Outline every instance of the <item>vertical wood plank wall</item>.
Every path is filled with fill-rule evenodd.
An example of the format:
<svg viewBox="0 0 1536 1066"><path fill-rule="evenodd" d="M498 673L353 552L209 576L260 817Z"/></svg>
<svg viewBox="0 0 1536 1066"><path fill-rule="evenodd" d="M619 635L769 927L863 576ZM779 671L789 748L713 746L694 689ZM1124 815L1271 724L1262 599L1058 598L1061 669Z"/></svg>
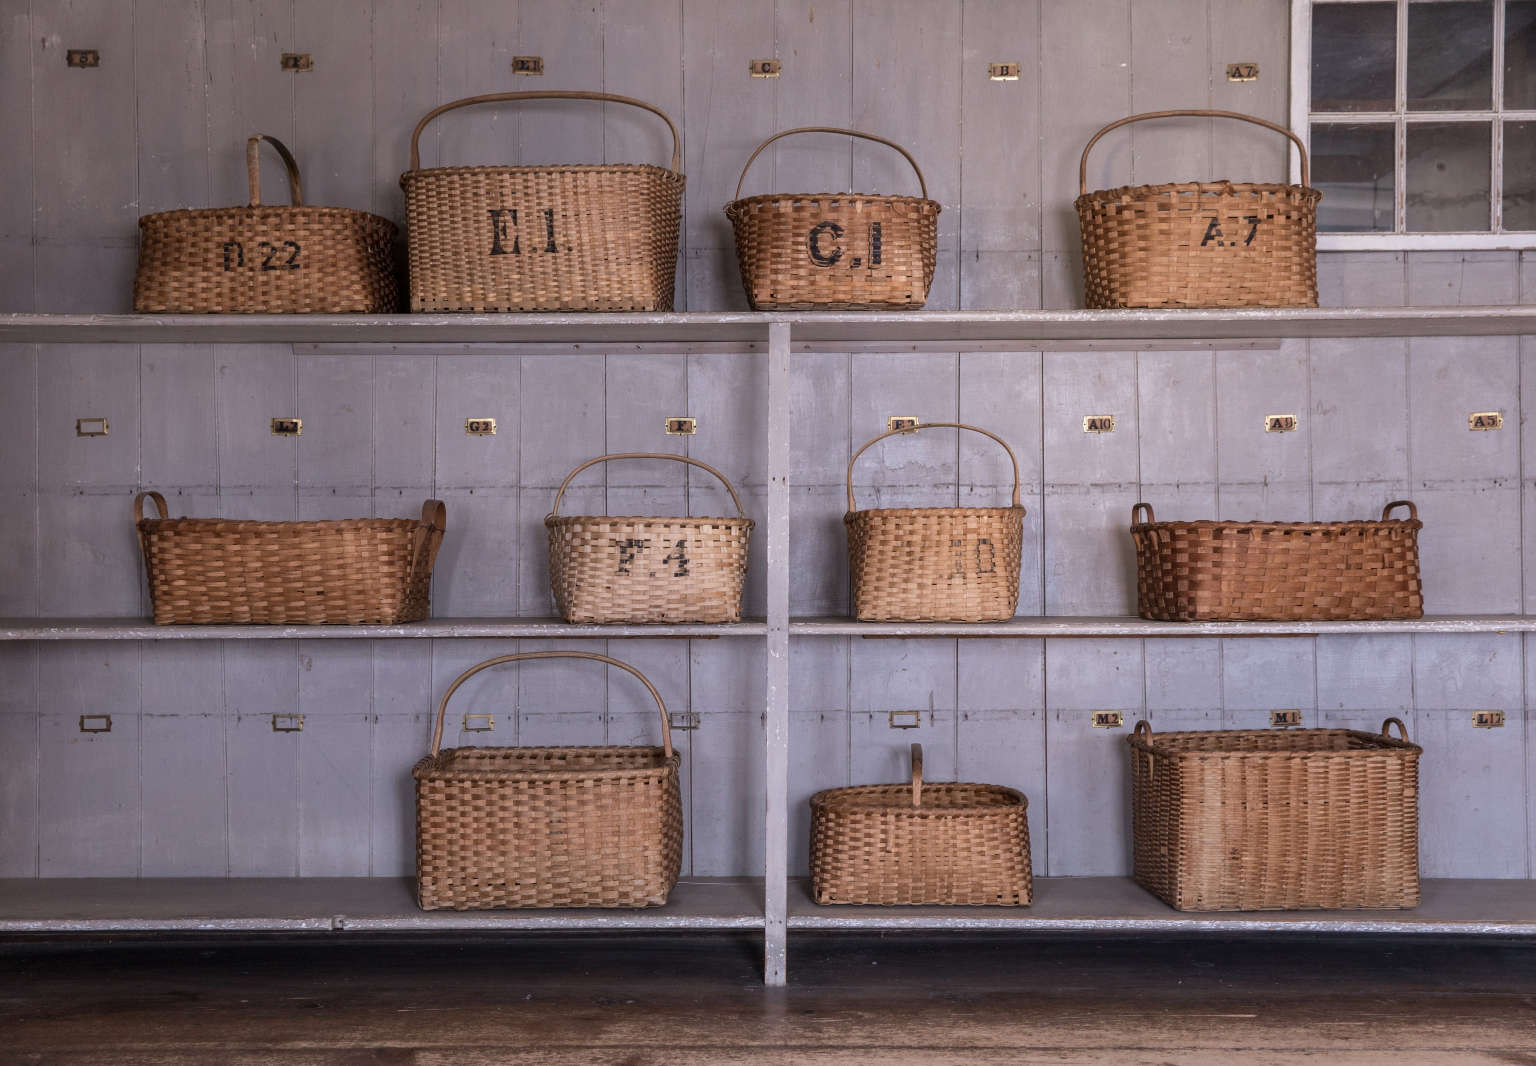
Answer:
<svg viewBox="0 0 1536 1066"><path fill-rule="evenodd" d="M309 202L367 208L399 220L410 127L429 107L460 96L505 89L588 88L641 96L667 109L683 130L688 189L677 303L694 311L745 307L723 213L747 154L774 130L813 123L869 129L907 145L944 208L932 309L1070 307L1081 303L1074 198L1078 152L1094 128L1135 110L1212 106L1286 119L1286 0L773 0L347 0L0 0L0 310L127 311L140 213L245 201L244 136L272 132L297 151ZM440 615L550 614L541 520L566 472L602 450L675 451L724 469L760 521L765 499L764 361L760 356L516 357L456 350L317 355L284 346L69 346L0 350L0 615L137 615L147 610L128 507L141 485L167 493L175 513L288 518L412 514L429 494L446 499L450 520L434 598ZM1536 378L1536 340L1487 339L1289 341L1275 351L815 355L794 362L793 609L799 615L847 613L843 472L850 453L895 414L980 423L1004 433L1020 456L1027 520L1020 613L1127 613L1135 608L1127 525L1131 503L1148 498L1163 517L1326 519L1361 516L1404 494L1420 504L1428 606L1438 613L1536 610L1536 485L1524 471L1535 446L1520 413ZM1306 723L1372 726L1396 713L1424 744L1424 871L1431 876L1530 877L1536 838L1535 759L1525 695L1536 666L1521 636L1200 641L798 640L793 649L791 869L804 870L805 796L823 786L900 778L908 741L925 743L930 774L1013 784L1029 794L1037 869L1058 876L1126 871L1122 733L1089 728L1088 711L1116 708L1166 729L1267 724L1269 709L1300 707ZM434 698L458 671L508 642L0 645L0 875L387 875L411 869L410 765L425 748ZM759 872L763 650L755 641L608 641L702 724L682 734L690 873ZM476 678L453 709L450 743L649 743L655 714L627 679L571 665L526 664ZM455 113L423 135L423 163L663 161L670 149L653 118L618 106L536 105ZM1322 299L1332 305L1502 304L1536 299L1536 258L1512 253L1323 254ZM1089 167L1089 187L1200 176L1266 179L1282 173L1285 146L1263 131L1204 121L1138 126L1101 142ZM941 431L889 442L860 461L856 490L869 504L992 502L1008 491L1008 463L989 441ZM915 188L900 159L875 145L812 136L785 141L757 161L744 192ZM725 494L697 472L654 461L591 471L566 496L571 511L724 508ZM1503 433L1467 433L1472 410L1503 410ZM457 735L464 711L494 712L494 733ZM663 416L698 416L696 438L663 437ZM463 418L490 415L503 427L494 438L466 438ZM76 438L75 417L108 416L109 438ZM67 69L65 48L99 48L99 70ZM1236 60L1260 64L1259 82L1231 85L1222 74ZM299 441L272 437L269 417L304 417ZM1503 731L1472 730L1471 710L1505 709ZM542 55L543 78L513 77L512 55ZM1083 435L1083 414L1115 413L1113 435ZM780 57L781 79L749 79L749 59ZM283 51L312 52L313 73L281 73ZM81 735L83 713L112 713L111 734ZM992 61L1021 61L1020 82L989 82ZM1263 434L1270 413L1300 415L1295 434ZM273 732L272 713L304 713L303 733ZM891 730L889 710L920 710L918 729ZM760 547L747 609L763 612Z"/></svg>

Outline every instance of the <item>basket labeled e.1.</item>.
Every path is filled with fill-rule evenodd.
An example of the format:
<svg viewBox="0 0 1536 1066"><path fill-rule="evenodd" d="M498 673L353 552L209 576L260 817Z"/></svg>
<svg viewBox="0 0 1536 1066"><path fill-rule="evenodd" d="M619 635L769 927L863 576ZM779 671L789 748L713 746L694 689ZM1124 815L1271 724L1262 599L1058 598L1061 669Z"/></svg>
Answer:
<svg viewBox="0 0 1536 1066"><path fill-rule="evenodd" d="M1139 722L1130 738L1135 881L1177 909L1194 911L1412 908L1421 901L1418 861L1418 762L1422 749L1409 742L1402 721L1388 717L1379 734L1345 729L1274 729L1154 733L1147 722ZM1388 735L1395 723L1401 738Z"/></svg>
<svg viewBox="0 0 1536 1066"><path fill-rule="evenodd" d="M833 309L854 310L920 309L925 304L935 269L939 204L927 198L926 184L919 166L908 151L891 140L858 131L827 127L809 127L779 132L759 145L745 164L733 200L724 209L733 227L740 271L749 304L755 310ZM918 197L852 193L803 193L762 195L743 199L740 191L749 167L768 146L783 137L806 133L830 133L862 138L892 147L908 161L917 177L921 193Z"/></svg>
<svg viewBox="0 0 1536 1066"><path fill-rule="evenodd" d="M1131 532L1137 555L1138 609L1142 618L1169 621L1293 620L1297 621L1409 619L1423 617L1423 603L1417 536L1422 526L1413 503L1405 500L1386 504L1380 521L1313 522L1157 521L1149 503L1133 506ZM1406 508L1407 518L1389 517L1396 508Z"/></svg>
<svg viewBox="0 0 1536 1066"><path fill-rule="evenodd" d="M411 310L418 312L489 311L668 311L672 309L684 180L678 131L666 113L643 101L605 93L578 91L492 93L453 101L428 112L412 131L410 169L401 176L407 211ZM552 99L602 101L631 105L659 115L673 135L671 169L639 164L420 167L419 139L427 124L448 111L481 104Z"/></svg>
<svg viewBox="0 0 1536 1066"><path fill-rule="evenodd" d="M1080 195L1075 202L1080 222L1086 306L1090 308L1135 308L1316 307L1316 212L1322 193L1309 187L1309 166L1306 148L1290 129L1241 113L1201 109L1151 112L1123 118L1102 128L1089 140L1080 160ZM1249 122L1287 136L1300 153L1300 185L1222 181L1130 186L1088 192L1087 155L1102 136L1122 126L1151 119L1209 117Z"/></svg>
<svg viewBox="0 0 1536 1066"><path fill-rule="evenodd" d="M680 874L683 834L678 755L673 750L666 706L653 684L634 667L606 656L578 651L546 651L498 656L468 668L448 687L439 706L430 752L413 767L417 805L417 880L419 904L424 910L571 907L643 907L664 905ZM626 671L641 682L659 709L662 746L441 748L447 704L463 684L478 673L501 664L543 659L591 660Z"/></svg>
<svg viewBox="0 0 1536 1066"><path fill-rule="evenodd" d="M576 467L560 486L550 514L546 518L552 591L560 614L568 622L599 623L733 623L741 620L741 604L753 521L745 516L737 491L717 469L696 459L666 453L618 453L597 457ZM738 513L735 517L662 517L559 515L560 503L573 479L590 466L615 460L672 460L705 470L724 484Z"/></svg>
<svg viewBox="0 0 1536 1066"><path fill-rule="evenodd" d="M959 783L924 783L921 745L911 744L912 776L910 785L872 785L837 788L818 792L810 800L812 816L810 859L813 899L820 904L1023 906L1032 902L1032 878L1025 796L1013 789L994 785Z"/></svg>
<svg viewBox="0 0 1536 1066"><path fill-rule="evenodd" d="M1017 607L1025 508L1020 505L1018 460L1004 439L987 430L965 424L940 422L893 430L873 438L854 453L848 466L846 526L855 617L862 621L1002 621L1013 617ZM942 507L857 509L854 496L853 466L868 448L890 437L933 428L954 428L983 434L1003 446L1012 464L1014 482L1011 503L1008 507Z"/></svg>
<svg viewBox="0 0 1536 1066"><path fill-rule="evenodd" d="M276 138L258 134L247 139L248 206L175 210L140 217L140 248L132 302L137 313L392 313L399 307L392 246L397 227L385 218L357 210L304 205L299 167L290 151ZM260 190L259 147L263 140L273 146L287 168L290 205L263 205Z"/></svg>
<svg viewBox="0 0 1536 1066"><path fill-rule="evenodd" d="M394 624L423 620L430 615L430 589L434 563L446 527L446 506L439 500L426 500L420 520L379 518L315 521L270 521L168 517L165 499L158 491L137 494L133 507L156 624ZM160 517L144 517L144 499L154 502Z"/></svg>

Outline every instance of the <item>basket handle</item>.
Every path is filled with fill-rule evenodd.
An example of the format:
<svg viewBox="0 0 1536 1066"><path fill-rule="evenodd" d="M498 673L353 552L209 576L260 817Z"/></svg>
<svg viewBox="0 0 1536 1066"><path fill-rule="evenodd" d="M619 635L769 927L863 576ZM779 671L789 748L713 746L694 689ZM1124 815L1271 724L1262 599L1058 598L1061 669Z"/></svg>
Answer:
<svg viewBox="0 0 1536 1066"><path fill-rule="evenodd" d="M1391 511L1399 507L1406 507L1408 510L1408 520L1411 521L1417 520L1417 513L1415 504L1409 500L1398 500L1388 503L1384 508L1382 514L1382 521L1387 520Z"/></svg>
<svg viewBox="0 0 1536 1066"><path fill-rule="evenodd" d="M911 743L912 804L914 808L920 808L923 779L923 757L921 743Z"/></svg>
<svg viewBox="0 0 1536 1066"><path fill-rule="evenodd" d="M1137 722L1133 729L1133 736L1142 736L1147 737L1149 742L1153 732L1151 725L1147 720L1143 719Z"/></svg>
<svg viewBox="0 0 1536 1066"><path fill-rule="evenodd" d="M423 503L421 515L422 524L438 531L444 531L446 527L446 508L443 500L429 499Z"/></svg>
<svg viewBox="0 0 1536 1066"><path fill-rule="evenodd" d="M287 172L291 206L303 206L302 186L298 165L293 155L281 141L269 135L256 135L248 138L246 153L249 194L249 207L261 206L259 163L259 147L262 140L270 143L280 155Z"/></svg>
<svg viewBox="0 0 1536 1066"><path fill-rule="evenodd" d="M1303 143L1291 130L1269 121L1245 114L1230 111L1203 109L1168 110L1143 113L1122 118L1103 127L1089 140L1082 153L1079 172L1080 186L1080 195L1087 195L1087 164L1089 153L1096 143L1107 133L1122 126L1143 120L1172 117L1204 117L1227 118L1251 123L1285 135L1296 147L1300 156L1301 186L1309 186L1309 165L1308 154Z"/></svg>
<svg viewBox="0 0 1536 1066"><path fill-rule="evenodd" d="M1138 517L1139 513L1144 510L1146 514L1145 524L1155 524L1155 518L1152 506L1148 503L1144 502L1140 502L1132 506L1132 525L1140 524Z"/></svg>
<svg viewBox="0 0 1536 1066"><path fill-rule="evenodd" d="M879 136L854 130L830 127L815 126L791 129L779 132L761 143L748 159L741 172L733 199L740 199L742 185L747 172L753 162L769 145L780 138L803 133L827 133L847 135L880 143L893 148L903 156L912 167L919 181L922 198L927 199L926 183L922 171L911 154L903 147L895 142Z"/></svg>
<svg viewBox="0 0 1536 1066"><path fill-rule="evenodd" d="M169 517L166 501L163 495L156 491L145 491L137 494L134 499L133 508L135 522L143 521L144 517L144 502L146 498L154 502L159 512L159 518L163 520Z"/></svg>
<svg viewBox="0 0 1536 1066"><path fill-rule="evenodd" d="M998 435L988 430L971 425L954 422L938 422L934 423L920 423L914 427L890 430L870 440L856 451L849 462L847 477L847 502L849 512L856 510L853 486L853 473L854 465L860 456L871 446L892 436L930 428L953 428L977 432L994 440L1006 451L1012 463L1014 478L1011 506L1016 507L1020 506L1020 490L1019 485L1020 475L1017 457L1009 445Z"/></svg>
<svg viewBox="0 0 1536 1066"><path fill-rule="evenodd" d="M439 754L444 726L446 708L451 698L462 684L477 673L494 666L510 662L540 659L575 658L601 662L624 670L640 680L655 701L660 713L664 752L669 760L674 754L667 711L661 695L648 679L637 668L607 656L583 651L552 650L503 655L482 662L467 669L454 680L445 693L440 704L434 728L430 755L435 758Z"/></svg>
<svg viewBox="0 0 1536 1066"><path fill-rule="evenodd" d="M1390 737L1389 727L1395 723L1398 728L1400 739L1404 742L1410 742L1407 730L1403 721L1396 717L1389 717L1384 720L1381 731L1383 736Z"/></svg>
<svg viewBox="0 0 1536 1066"><path fill-rule="evenodd" d="M579 473L596 464L619 459L659 459L676 461L703 469L718 479L728 491L738 512L738 517L746 517L738 494L727 478L717 469L701 461L685 456L666 453L633 453L614 453L600 456L582 463L565 478L558 490L551 512L551 517L557 517L561 500L570 483Z"/></svg>
<svg viewBox="0 0 1536 1066"><path fill-rule="evenodd" d="M414 171L420 169L419 136L427 125L438 116L451 110L483 103L517 101L537 99L575 99L605 101L631 105L654 113L666 123L673 139L673 153L669 170L675 173L681 173L681 148L678 130L668 115L653 105L634 98L605 93L573 90L492 93L464 98L442 105L429 112L418 122L411 136L410 170Z"/></svg>

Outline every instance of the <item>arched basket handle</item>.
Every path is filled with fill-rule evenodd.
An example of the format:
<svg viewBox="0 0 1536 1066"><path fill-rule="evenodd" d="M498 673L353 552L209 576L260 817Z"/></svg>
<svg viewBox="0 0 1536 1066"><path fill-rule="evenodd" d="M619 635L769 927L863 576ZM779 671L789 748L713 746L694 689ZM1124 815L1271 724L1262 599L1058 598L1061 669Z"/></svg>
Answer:
<svg viewBox="0 0 1536 1066"><path fill-rule="evenodd" d="M806 133L827 133L845 135L868 140L891 147L901 154L911 166L918 178L922 199L928 198L924 176L913 156L903 147L895 142L879 136L850 129L814 126L792 129L779 132L761 143L748 159L741 172L733 199L740 199L742 186L748 170L757 157L774 141L788 136Z"/></svg>
<svg viewBox="0 0 1536 1066"><path fill-rule="evenodd" d="M1408 521L1416 521L1418 517L1415 504L1409 500L1398 500L1388 503L1384 508L1382 514L1382 521L1388 520L1391 512L1395 509L1401 507L1407 508L1408 512Z"/></svg>
<svg viewBox="0 0 1536 1066"><path fill-rule="evenodd" d="M1132 524L1155 524L1155 517L1152 505L1145 502L1140 502L1132 506ZM1144 522L1137 516L1144 511L1146 516Z"/></svg>
<svg viewBox="0 0 1536 1066"><path fill-rule="evenodd" d="M162 520L169 518L167 505L164 496L157 491L145 491L136 494L133 504L134 519L136 523L144 520L144 502L147 498L154 503L159 513L158 518Z"/></svg>
<svg viewBox="0 0 1536 1066"><path fill-rule="evenodd" d="M910 748L912 802L913 808L920 808L923 783L923 757L921 743L912 743Z"/></svg>
<svg viewBox="0 0 1536 1066"><path fill-rule="evenodd" d="M993 432L972 425L953 422L937 422L932 423L921 423L912 427L890 430L870 440L857 450L850 460L847 473L847 504L849 513L856 510L853 483L854 466L860 456L872 446L892 436L911 433L930 428L952 428L979 433L992 439L1002 446L1009 457L1013 467L1014 483L1010 506L1020 507L1020 474L1017 456L1003 438Z"/></svg>
<svg viewBox="0 0 1536 1066"><path fill-rule="evenodd" d="M1394 717L1389 717L1384 720L1381 731L1382 735L1391 738L1390 727L1395 724L1399 733L1399 739L1406 743L1411 743L1405 724L1400 718Z"/></svg>
<svg viewBox="0 0 1536 1066"><path fill-rule="evenodd" d="M1305 146L1295 133L1283 126L1252 116L1230 111L1202 109L1168 110L1143 113L1122 118L1103 127L1089 140L1082 153L1079 170L1080 186L1080 195L1087 195L1087 162L1090 151L1103 136L1115 129L1133 123L1150 119L1177 117L1201 117L1224 118L1247 122L1285 135L1296 147L1300 156L1301 186L1309 186L1309 161Z"/></svg>
<svg viewBox="0 0 1536 1066"><path fill-rule="evenodd" d="M249 206L262 206L260 187L259 160L259 146L264 141L272 145L282 159L286 170L289 185L290 201L291 206L303 206L302 184L298 164L289 149L278 139L269 135L256 135L248 138L246 153L249 196Z"/></svg>
<svg viewBox="0 0 1536 1066"><path fill-rule="evenodd" d="M655 459L676 461L705 470L719 480L726 488L738 512L738 517L745 518L745 513L738 494L727 478L717 469L701 461L690 457L666 453L614 453L600 456L582 463L567 476L559 488L551 512L551 517L558 517L560 503L569 485L576 476L591 466L613 460L628 459Z"/></svg>

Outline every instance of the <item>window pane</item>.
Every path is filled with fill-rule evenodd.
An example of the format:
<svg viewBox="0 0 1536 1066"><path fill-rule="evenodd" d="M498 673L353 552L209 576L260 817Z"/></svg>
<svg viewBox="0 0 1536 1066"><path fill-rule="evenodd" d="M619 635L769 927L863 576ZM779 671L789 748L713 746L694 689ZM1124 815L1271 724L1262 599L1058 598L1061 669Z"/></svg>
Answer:
<svg viewBox="0 0 1536 1066"><path fill-rule="evenodd" d="M1415 0L1408 8L1407 105L1409 110L1486 110L1492 107L1491 84L1492 56L1492 4L1487 0Z"/></svg>
<svg viewBox="0 0 1536 1066"><path fill-rule="evenodd" d="M1325 232L1349 232L1392 231L1394 216L1394 128L1388 125L1340 124L1314 124L1311 128L1311 183L1324 194L1318 209L1318 230Z"/></svg>
<svg viewBox="0 0 1536 1066"><path fill-rule="evenodd" d="M1504 125L1504 169L1503 226L1504 230L1536 230L1536 122L1509 122Z"/></svg>
<svg viewBox="0 0 1536 1066"><path fill-rule="evenodd" d="M1311 87L1311 107L1314 112L1392 111L1395 102L1396 10L1395 3L1315 3L1312 10L1313 24Z"/></svg>
<svg viewBox="0 0 1536 1066"><path fill-rule="evenodd" d="M1506 6L1505 109L1536 109L1536 0L1511 0Z"/></svg>
<svg viewBox="0 0 1536 1066"><path fill-rule="evenodd" d="M1489 230L1491 126L1486 123L1409 123L1406 135L1406 184L1407 230L1423 232L1485 232Z"/></svg>

